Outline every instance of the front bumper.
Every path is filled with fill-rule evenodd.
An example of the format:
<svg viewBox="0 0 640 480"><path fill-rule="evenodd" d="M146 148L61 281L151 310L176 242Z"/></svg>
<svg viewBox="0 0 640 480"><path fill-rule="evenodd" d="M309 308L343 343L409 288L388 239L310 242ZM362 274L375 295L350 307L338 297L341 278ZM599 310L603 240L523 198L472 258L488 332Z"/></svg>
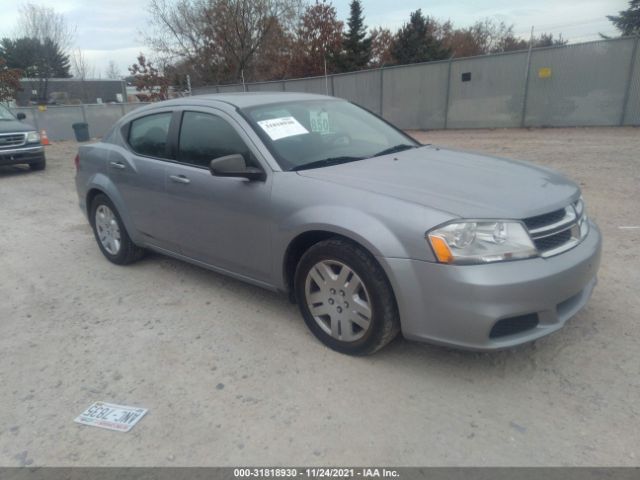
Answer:
<svg viewBox="0 0 640 480"><path fill-rule="evenodd" d="M395 292L400 314L403 335L407 338L474 350L498 350L534 340L559 329L586 304L596 283L601 251L601 233L591 221L589 234L573 249L553 257L478 265L455 266L408 259L389 258L381 259ZM497 323L513 325L524 319L520 327L528 325L525 329L498 328ZM532 318L538 319L535 324L530 323Z"/></svg>
<svg viewBox="0 0 640 480"><path fill-rule="evenodd" d="M16 148L14 149L0 150L0 166L38 163L42 162L45 158L44 146L39 145L37 146Z"/></svg>

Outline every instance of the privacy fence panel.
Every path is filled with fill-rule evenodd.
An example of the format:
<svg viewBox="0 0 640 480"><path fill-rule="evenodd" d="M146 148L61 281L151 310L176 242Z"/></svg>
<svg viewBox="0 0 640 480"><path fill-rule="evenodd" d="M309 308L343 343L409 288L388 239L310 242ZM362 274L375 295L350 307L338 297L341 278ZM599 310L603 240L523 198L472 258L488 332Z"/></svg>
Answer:
<svg viewBox="0 0 640 480"><path fill-rule="evenodd" d="M123 116L123 109L122 105L116 104L98 104L94 105L85 105L86 120L89 125L89 132L92 137L102 137L111 127L117 120Z"/></svg>
<svg viewBox="0 0 640 480"><path fill-rule="evenodd" d="M127 103L122 105L124 105L125 113L126 114L137 109L138 108L142 107L148 104L149 103L144 103L140 102L142 103Z"/></svg>
<svg viewBox="0 0 640 480"><path fill-rule="evenodd" d="M593 126L640 125L640 40L636 38L622 38L517 52L370 70L328 76L255 83L197 87L192 94L278 91L326 94L347 99L383 116L402 129L484 128L532 126ZM37 106L14 108L14 113L23 112L27 117L25 121L40 130L45 129L52 140L74 139L72 123L87 121L92 136L101 136L121 116L146 104L143 103L121 104L49 106L42 112Z"/></svg>
<svg viewBox="0 0 640 480"><path fill-rule="evenodd" d="M634 43L633 38L572 45L561 48L534 50L531 57L525 126L598 126L619 125L621 121Z"/></svg>
<svg viewBox="0 0 640 480"><path fill-rule="evenodd" d="M218 89L219 93L228 93L239 92L243 92L245 91L245 87L241 84L237 84L235 85L222 85L218 86Z"/></svg>
<svg viewBox="0 0 640 480"><path fill-rule="evenodd" d="M218 87L216 86L203 86L199 87L194 87L192 90L192 94L195 95L214 94L219 93L218 91Z"/></svg>
<svg viewBox="0 0 640 480"><path fill-rule="evenodd" d="M383 71L382 108L383 116L398 127L405 129L445 129L446 99L447 82L449 63L434 63L390 68Z"/></svg>
<svg viewBox="0 0 640 480"><path fill-rule="evenodd" d="M319 94L332 94L331 85L331 80L323 77L312 77L314 78L309 78L294 80L288 80L284 82L284 90L290 92L314 93Z"/></svg>
<svg viewBox="0 0 640 480"><path fill-rule="evenodd" d="M49 106L43 111L37 111L37 124L39 129L45 129L49 140L64 140L74 138L72 126L74 123L85 122L82 106Z"/></svg>
<svg viewBox="0 0 640 480"><path fill-rule="evenodd" d="M247 84L247 91L258 91L275 92L279 92L284 91L284 82L265 82L263 83Z"/></svg>
<svg viewBox="0 0 640 480"><path fill-rule="evenodd" d="M632 71L630 77L630 81L625 112L624 125L640 125L640 36L635 41L634 52L635 54L632 63Z"/></svg>
<svg viewBox="0 0 640 480"><path fill-rule="evenodd" d="M380 94L382 86L382 70L370 70L361 72L337 75L333 76L333 95L350 101L378 114L382 114L381 107L381 98Z"/></svg>
<svg viewBox="0 0 640 480"><path fill-rule="evenodd" d="M527 64L527 53L515 53L456 60L452 62L451 67L449 101L447 127L454 128L519 127L521 122L524 94L524 80Z"/></svg>

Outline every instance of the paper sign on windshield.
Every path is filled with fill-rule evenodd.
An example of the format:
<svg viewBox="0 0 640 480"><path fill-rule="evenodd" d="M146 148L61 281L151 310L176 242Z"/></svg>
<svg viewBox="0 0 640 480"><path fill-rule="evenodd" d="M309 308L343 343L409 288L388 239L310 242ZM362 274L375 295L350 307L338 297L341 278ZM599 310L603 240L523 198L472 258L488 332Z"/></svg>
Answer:
<svg viewBox="0 0 640 480"><path fill-rule="evenodd" d="M284 138L309 133L293 116L279 118L260 121L257 122L260 127L268 134L271 139L275 141Z"/></svg>

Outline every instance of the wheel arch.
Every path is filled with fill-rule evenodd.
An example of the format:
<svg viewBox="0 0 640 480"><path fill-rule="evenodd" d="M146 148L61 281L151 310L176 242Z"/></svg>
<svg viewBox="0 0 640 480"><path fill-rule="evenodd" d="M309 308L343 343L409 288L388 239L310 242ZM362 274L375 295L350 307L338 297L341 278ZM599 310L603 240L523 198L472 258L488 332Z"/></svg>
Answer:
<svg viewBox="0 0 640 480"><path fill-rule="evenodd" d="M338 238L349 242L366 251L379 266L385 274L391 286L392 292L395 297L395 294L391 280L388 276L388 270L381 264L379 252L375 251L354 235L330 229L323 229L321 228L308 230L300 233L290 241L286 248L282 263L282 276L284 285L291 301L295 304L295 289L293 283L297 266L305 252L314 245L325 240L332 238Z"/></svg>
<svg viewBox="0 0 640 480"><path fill-rule="evenodd" d="M87 216L91 225L93 221L91 217L92 203L97 195L102 194L109 198L116 208L121 219L126 229L128 234L134 243L139 244L141 243L140 235L132 221L123 199L118 190L109 178L102 174L98 174L92 180L88 186L85 196Z"/></svg>

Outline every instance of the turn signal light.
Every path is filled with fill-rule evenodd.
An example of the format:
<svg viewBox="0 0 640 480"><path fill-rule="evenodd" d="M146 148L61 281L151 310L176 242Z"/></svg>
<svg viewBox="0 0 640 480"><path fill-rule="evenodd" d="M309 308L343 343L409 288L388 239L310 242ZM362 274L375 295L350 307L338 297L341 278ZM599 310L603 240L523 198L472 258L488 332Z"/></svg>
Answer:
<svg viewBox="0 0 640 480"><path fill-rule="evenodd" d="M444 239L440 237L436 236L430 236L429 238L435 254L439 262L444 263L451 263L453 259L453 256L449 247Z"/></svg>

